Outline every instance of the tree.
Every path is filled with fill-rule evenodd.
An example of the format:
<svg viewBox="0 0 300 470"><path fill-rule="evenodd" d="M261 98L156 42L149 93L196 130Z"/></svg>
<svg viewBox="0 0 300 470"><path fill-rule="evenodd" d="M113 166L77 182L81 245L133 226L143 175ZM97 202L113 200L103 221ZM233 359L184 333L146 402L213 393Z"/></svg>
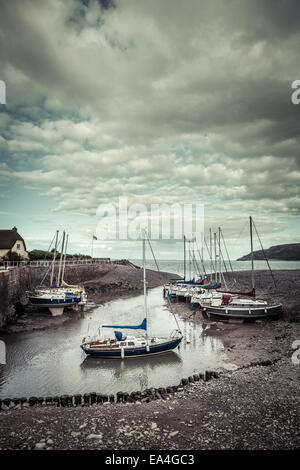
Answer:
<svg viewBox="0 0 300 470"><path fill-rule="evenodd" d="M9 261L22 261L22 257L16 252L9 250L5 257Z"/></svg>

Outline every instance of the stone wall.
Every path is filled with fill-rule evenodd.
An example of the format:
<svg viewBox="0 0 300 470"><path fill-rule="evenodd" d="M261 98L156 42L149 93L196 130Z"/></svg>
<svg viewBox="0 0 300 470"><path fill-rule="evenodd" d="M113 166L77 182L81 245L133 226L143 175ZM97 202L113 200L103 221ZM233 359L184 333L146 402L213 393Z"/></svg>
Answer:
<svg viewBox="0 0 300 470"><path fill-rule="evenodd" d="M45 273L39 267L25 266L1 272L0 273L0 328L6 325L6 324L14 322L17 317L22 313L27 302L26 292L32 288L33 283L37 283ZM81 283L98 277L101 269L101 265L78 265L76 266L69 266L66 270L65 280L69 283ZM46 276L44 283L46 286L49 282L49 272Z"/></svg>

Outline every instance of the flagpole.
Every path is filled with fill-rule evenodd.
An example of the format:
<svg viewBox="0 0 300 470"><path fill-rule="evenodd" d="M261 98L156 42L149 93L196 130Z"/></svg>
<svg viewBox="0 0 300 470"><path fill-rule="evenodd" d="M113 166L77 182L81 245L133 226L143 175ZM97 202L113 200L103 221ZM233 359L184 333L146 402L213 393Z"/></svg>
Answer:
<svg viewBox="0 0 300 470"><path fill-rule="evenodd" d="M93 249L94 235L92 237L92 244L91 257L93 260Z"/></svg>

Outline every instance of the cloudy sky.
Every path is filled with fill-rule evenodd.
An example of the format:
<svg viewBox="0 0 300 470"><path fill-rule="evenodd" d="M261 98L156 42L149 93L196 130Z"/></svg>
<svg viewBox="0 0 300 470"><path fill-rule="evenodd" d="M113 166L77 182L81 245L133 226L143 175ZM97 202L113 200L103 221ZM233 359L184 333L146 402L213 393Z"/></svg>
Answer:
<svg viewBox="0 0 300 470"><path fill-rule="evenodd" d="M281 243L300 242L299 227L300 198L299 193L300 106L292 103L292 82L300 77L300 29L299 25L300 5L299 0L201 0L61 0L45 1L23 0L0 0L0 79L6 83L6 105L0 105L0 205L1 228L17 226L30 249L47 247L56 229L66 229L70 235L70 251L90 254L91 238L99 223L98 206L118 202L120 196L127 196L128 204L139 203L149 208L151 204L203 204L205 212L205 231L221 226L233 259L249 251L248 216L253 216L265 247ZM140 248L136 242L98 240L94 246L94 256L140 257ZM181 257L182 242L155 242L157 257Z"/></svg>

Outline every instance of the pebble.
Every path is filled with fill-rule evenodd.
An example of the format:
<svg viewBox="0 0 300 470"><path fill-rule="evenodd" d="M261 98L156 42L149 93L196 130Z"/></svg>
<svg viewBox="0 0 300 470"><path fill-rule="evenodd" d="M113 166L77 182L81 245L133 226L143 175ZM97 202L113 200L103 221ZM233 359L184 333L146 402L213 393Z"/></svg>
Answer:
<svg viewBox="0 0 300 470"><path fill-rule="evenodd" d="M44 442L40 442L35 445L35 450L40 450L45 449L46 445L46 443Z"/></svg>
<svg viewBox="0 0 300 470"><path fill-rule="evenodd" d="M103 435L102 434L102 433L98 434L91 434L87 436L87 439L91 439L102 440Z"/></svg>

